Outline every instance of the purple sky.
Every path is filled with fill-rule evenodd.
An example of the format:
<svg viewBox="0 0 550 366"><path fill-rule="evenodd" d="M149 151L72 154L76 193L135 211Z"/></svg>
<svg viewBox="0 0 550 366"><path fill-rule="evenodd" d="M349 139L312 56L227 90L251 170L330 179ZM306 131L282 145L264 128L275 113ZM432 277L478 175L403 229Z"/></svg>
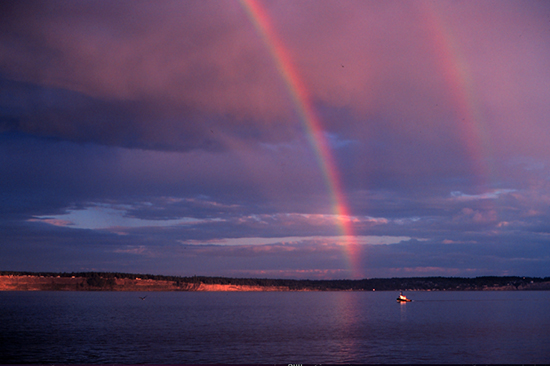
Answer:
<svg viewBox="0 0 550 366"><path fill-rule="evenodd" d="M322 128L337 170L350 217L337 217L331 202L331 193L294 99L271 51L239 1L49 1L3 1L0 5L0 269L40 271L110 271L181 275L327 279L360 277L509 275L550 276L550 3L543 1L260 1L306 90ZM337 222L348 221L357 237L354 251L347 247Z"/></svg>

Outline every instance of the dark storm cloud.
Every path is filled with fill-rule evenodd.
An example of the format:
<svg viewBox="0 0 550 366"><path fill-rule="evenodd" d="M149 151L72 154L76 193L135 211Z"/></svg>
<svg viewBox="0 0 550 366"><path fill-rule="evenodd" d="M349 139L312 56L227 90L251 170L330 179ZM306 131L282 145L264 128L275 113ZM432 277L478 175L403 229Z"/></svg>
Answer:
<svg viewBox="0 0 550 366"><path fill-rule="evenodd" d="M277 140L291 132L272 109L277 99L287 107L286 96L280 92L281 83L274 71L266 73L258 71L271 61L259 50L261 42L246 42L242 40L244 15L235 4L214 2L196 3L166 2L161 5L149 2L102 4L91 2L67 3L15 2L3 16L0 36L2 88L2 129L14 130L44 136L110 145L160 150L221 149L225 134L270 141ZM271 115L272 123L251 122L248 106ZM262 85L267 94L257 91L255 85Z"/></svg>
<svg viewBox="0 0 550 366"><path fill-rule="evenodd" d="M237 2L119 2L108 4L86 2L14 2L4 14L0 37L2 76L39 85L60 99L46 102L47 113L35 115L26 108L27 119L45 119L37 128L19 123L20 129L77 140L158 149L189 149L198 147L219 146L225 135L270 141L280 141L295 137L297 127L292 104L266 48ZM535 71L544 68L544 25L533 10L519 8L512 2L494 11L491 17L480 19L491 6L484 5L474 9L472 19L462 19L472 12L471 6L443 4L432 7L422 3L416 3L328 2L323 5L281 2L268 4L268 10L281 34L316 104L343 109L355 119L350 123L342 123L341 117L327 115L322 124L329 130L349 138L371 139L387 149L368 148L358 151L370 155L370 164L355 165L356 171L395 166L395 170L383 171L378 175L390 175L412 166L430 172L440 172L455 151L464 155L465 132L461 123L465 109L484 111L485 132L492 135L499 144L520 144L522 148L542 147L542 141L525 145L526 140L537 140L545 127L535 117L547 108L541 93L534 92L528 99L522 92L549 76ZM524 113L529 113L523 122L529 127L513 133L515 121ZM524 78L519 80L513 72L504 74L505 65L515 66ZM474 45L468 41L472 36L467 29L477 29ZM460 66L467 56L471 67L461 71ZM480 81L475 85L465 84L468 77ZM521 32L528 42L518 39L513 31ZM465 73L449 80L448 72ZM62 90L70 90L90 97L76 96ZM440 53L451 54L443 60ZM493 53L484 51L489 44ZM457 26L468 21L469 27Z"/></svg>
<svg viewBox="0 0 550 366"><path fill-rule="evenodd" d="M19 133L6 133L0 134L0 182L2 203L0 211L5 217L18 214L51 214L64 212L67 206L73 206L78 207L78 202L96 197L102 197L106 189L105 181L112 181L106 177L113 171L113 164L117 156L107 149L95 146L83 146L57 140L40 139ZM111 185L108 190L117 189Z"/></svg>
<svg viewBox="0 0 550 366"><path fill-rule="evenodd" d="M308 122L299 118L305 100L297 100L282 70L277 69L277 58L238 2L209 0L180 2L4 1L0 13L0 227L2 270L123 270L156 273L285 277L346 278L351 274L344 245L336 239L345 222L362 241L361 259L367 276L516 274L542 275L547 264L550 209L549 134L550 35L547 5L509 1L476 3L384 1L262 2L284 49L290 58L328 142L342 190L334 193L313 143ZM340 192L349 206L347 218L336 216L332 195ZM372 245L372 235L394 239L391 244Z"/></svg>
<svg viewBox="0 0 550 366"><path fill-rule="evenodd" d="M224 125L233 121L217 115L201 116L195 111L181 107L163 108L162 103L155 103L145 100L103 100L77 92L64 89L46 87L0 78L0 132L19 132L36 136L67 140L82 143L94 143L103 145L166 151L201 149L222 151L227 149L223 140L226 133L235 134L244 139L255 137L269 141L270 137L260 131L237 129L230 133Z"/></svg>

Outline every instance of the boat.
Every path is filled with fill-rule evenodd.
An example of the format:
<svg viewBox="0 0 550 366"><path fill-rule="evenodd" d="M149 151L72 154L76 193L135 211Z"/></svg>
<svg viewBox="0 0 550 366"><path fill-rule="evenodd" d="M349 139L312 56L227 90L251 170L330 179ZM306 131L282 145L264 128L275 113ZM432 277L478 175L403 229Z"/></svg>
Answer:
<svg viewBox="0 0 550 366"><path fill-rule="evenodd" d="M398 301L396 302L411 302L412 300L407 298L404 294L403 296L403 292L401 291L399 296L396 300Z"/></svg>

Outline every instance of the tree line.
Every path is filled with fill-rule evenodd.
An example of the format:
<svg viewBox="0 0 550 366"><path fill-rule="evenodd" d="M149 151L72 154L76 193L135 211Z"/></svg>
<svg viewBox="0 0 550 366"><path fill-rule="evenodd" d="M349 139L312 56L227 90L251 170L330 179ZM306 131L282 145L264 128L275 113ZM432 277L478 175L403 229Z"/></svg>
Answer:
<svg viewBox="0 0 550 366"><path fill-rule="evenodd" d="M364 291L427 290L475 290L507 287L516 289L534 284L540 284L544 282L550 282L550 277L486 276L472 278L462 277L416 277L394 278L378 278L355 280L344 279L338 280L307 280L285 279L253 278L240 278L193 276L189 277L146 274L138 274L114 272L36 272L0 271L0 275L56 277L75 277L86 278L87 285L95 287L113 287L116 279L135 279L159 281L170 281L176 286L181 286L189 284L213 284L224 285L274 287L283 287L293 290L343 291L341 290Z"/></svg>

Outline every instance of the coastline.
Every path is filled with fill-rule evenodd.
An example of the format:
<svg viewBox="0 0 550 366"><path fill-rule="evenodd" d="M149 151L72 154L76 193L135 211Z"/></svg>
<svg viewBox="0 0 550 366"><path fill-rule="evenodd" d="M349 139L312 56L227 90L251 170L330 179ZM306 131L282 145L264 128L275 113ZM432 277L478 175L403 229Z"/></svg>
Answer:
<svg viewBox="0 0 550 366"><path fill-rule="evenodd" d="M289 287L263 286L254 286L223 284L187 283L183 283L177 284L172 281L168 281L145 279L122 279L116 278L113 282L98 286L89 285L87 277L56 277L34 276L17 276L10 275L6 276L0 276L0 291L132 291L137 292L160 291L289 291Z"/></svg>
<svg viewBox="0 0 550 366"><path fill-rule="evenodd" d="M550 282L548 278L540 279L534 279L522 277L484 277L472 279L448 278L441 277L433 278L401 278L361 280L297 280L243 279L203 277L168 279L151 279L144 275L123 274L124 278L116 277L111 274L99 273L90 273L85 276L66 274L55 275L21 274L0 274L0 291L131 291L138 292L161 291L240 291L244 292L287 291L533 291L550 290Z"/></svg>

